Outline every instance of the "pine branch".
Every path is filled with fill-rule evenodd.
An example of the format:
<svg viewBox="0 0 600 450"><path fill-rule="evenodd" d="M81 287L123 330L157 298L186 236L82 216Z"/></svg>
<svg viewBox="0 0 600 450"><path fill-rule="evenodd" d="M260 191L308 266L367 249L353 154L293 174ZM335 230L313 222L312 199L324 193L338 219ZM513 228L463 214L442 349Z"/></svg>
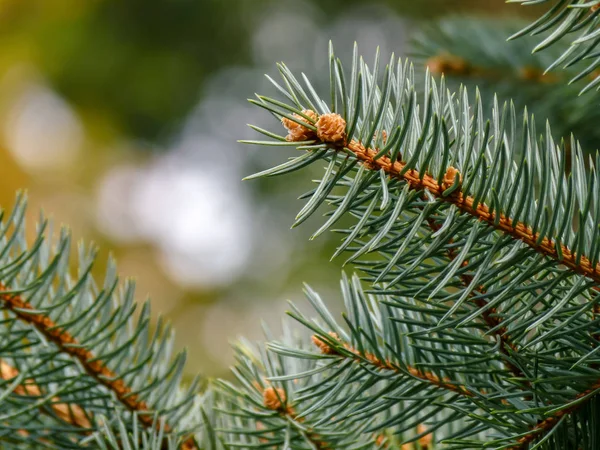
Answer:
<svg viewBox="0 0 600 450"><path fill-rule="evenodd" d="M218 418L218 429L230 438L224 445L234 448L271 449L276 446L298 449L330 449L347 448L366 449L375 447L375 440L370 433L362 434L369 425L369 421L359 423L351 418L339 417L333 418L326 409L319 407L320 399L305 393L306 379L296 377L296 372L312 372L314 380L319 378L322 371L315 367L315 360L296 361L290 365L281 358L275 358L261 350L257 351L247 344L240 344L236 348L238 363L234 369L234 373L239 383L236 385L220 380L217 385L220 396L216 409L221 413ZM349 394L349 390L339 389L326 395L330 398L333 396L341 401ZM376 448L381 448L377 443Z"/></svg>
<svg viewBox="0 0 600 450"><path fill-rule="evenodd" d="M52 410L54 415L66 423L78 427L85 429L91 429L92 425L84 409L76 404L62 402L57 397L52 399L52 403L49 405ZM18 395L22 396L41 397L45 397L39 386L32 380L26 380L24 384L20 384L15 387L14 392ZM19 377L19 371L0 359L0 379L10 382ZM39 409L43 413L47 412L43 407Z"/></svg>
<svg viewBox="0 0 600 450"><path fill-rule="evenodd" d="M184 356L170 358L170 331L160 320L151 333L148 302L142 309L137 322L133 319L136 307L133 297L133 284L127 283L120 287L111 262L103 288L98 289L90 273L95 254L80 247L78 276L73 280L69 271L70 238L65 229L55 241L45 221L40 224L35 242L30 245L26 238L24 219L25 205L20 199L8 219L0 212L0 308L3 312L0 330L1 363L3 384L12 388L1 396L4 420L0 425L0 441L35 443L40 447L79 448L96 439L103 440L113 433L124 446L128 432L139 439L132 448L151 448L142 440L154 436L159 439L152 444L152 449L166 448L178 441L179 448L199 449L193 431L200 424L196 379L186 391L180 387ZM134 430L125 428L132 422L147 430ZM19 430L20 437L5 434L8 429ZM44 413L35 415L36 409Z"/></svg>
<svg viewBox="0 0 600 450"><path fill-rule="evenodd" d="M81 346L69 333L58 326L47 316L33 313L34 308L20 296L3 293L0 297L5 309L12 311L15 315L25 322L31 324L50 341L55 343L61 351L74 357L81 363L87 373L108 389L115 393L117 399L132 411L149 412L146 402L140 401L137 395L133 395L130 387L126 386L118 376L107 368L101 361L95 360L94 355ZM143 415L139 418L144 425L151 426L154 421L152 417ZM0 292L11 291L6 286L0 283ZM167 425L166 432L171 429Z"/></svg>
<svg viewBox="0 0 600 450"><path fill-rule="evenodd" d="M488 302L485 300L486 292L485 288L480 286L473 291L477 297L473 300L477 306L482 312L481 316L484 322L488 327L487 332L489 332L500 340L499 352L510 358L510 352L518 353L517 347L510 336L507 329L502 323L502 319L497 317L495 308L489 308ZM526 376L519 367L518 367L509 360L505 360L504 363L514 376L518 378L526 379ZM473 276L466 274L462 274L461 279L465 288L468 289L474 280ZM442 228L429 217L428 223L433 233L439 232ZM458 257L455 248L448 249L448 256L451 263ZM527 380L527 384L530 388L530 384Z"/></svg>
<svg viewBox="0 0 600 450"><path fill-rule="evenodd" d="M51 342L54 342L61 351L77 359L86 372L102 385L114 393L118 401L128 408L131 412L144 413L138 416L141 423L146 427L157 426L146 401L140 400L139 395L134 393L131 387L127 386L119 376L111 370L84 347L67 331L59 326L46 316L33 313L34 308L20 296L5 293L0 295L0 299L3 303L4 308L11 311L24 322L32 325ZM194 437L188 437L183 443L181 448L185 450L198 450ZM161 429L168 434L172 429L168 424L164 424ZM11 291L5 285L0 282L0 292ZM76 415L80 416L84 413L80 406L76 406ZM83 419L74 419L74 424L82 427ZM53 409L63 410L65 406L53 405ZM64 411L58 415L64 416Z"/></svg>
<svg viewBox="0 0 600 450"><path fill-rule="evenodd" d="M594 79L582 89L581 93L600 88L600 74L598 70L600 62L596 49L600 41L598 30L600 23L600 0L560 0L548 8L548 12L533 23L511 37L513 39L529 34L535 35L548 30L552 30L547 37L533 49L534 53L539 52L567 38L568 34L582 31L576 39L570 39L570 47L563 52L547 70L551 70L560 66L569 67L580 62L587 62L591 60L583 70L571 80L571 83L581 80L594 72ZM508 0L512 3L520 3L524 5L544 3L549 0L536 1L526 0Z"/></svg>
<svg viewBox="0 0 600 450"><path fill-rule="evenodd" d="M379 149L367 148L356 140L347 141L342 130L346 129L346 122L338 113L320 115L316 123L316 141L313 145L325 145L337 151L349 151L370 170L381 170L388 176L406 182L410 189L420 192L426 190L438 199L456 206L459 210L524 243L534 250L563 264L575 272L591 279L600 285L600 263L593 264L585 255L577 254L561 243L558 249L555 242L539 233L523 222L515 221L503 214L497 214L491 207L469 195L464 195L460 190L462 182L460 173L453 167L448 168L441 183L432 175L412 169L406 164L398 161L392 162L388 156L381 156ZM296 141L296 137L291 132L288 136L288 141ZM303 111L305 115L312 116L314 111ZM304 133L311 130L301 125L305 128ZM305 140L303 135L299 142ZM290 126L289 122L284 123Z"/></svg>
<svg viewBox="0 0 600 450"><path fill-rule="evenodd" d="M366 352L361 352L347 343L342 342L338 335L333 332L328 332L329 336L333 343L328 342L326 337L315 335L312 336L312 341L320 350L323 354L328 355L337 356L343 358L350 358L361 365L365 363L373 365L376 369L394 372L402 377L407 373L411 376L441 389L457 393L469 397L477 396L465 386L456 384L447 378L443 379L430 372L425 371L409 366L402 368L388 359L379 359L374 353Z"/></svg>
<svg viewBox="0 0 600 450"><path fill-rule="evenodd" d="M263 394L264 404L267 409L278 412L281 416L298 424L302 424L304 420L301 416L300 418L292 406L286 404L287 398L284 390L280 388L274 388L269 386L264 389ZM327 442L323 441L321 437L311 429L307 429L305 432L306 439L315 448L319 450L332 449L332 447Z"/></svg>
<svg viewBox="0 0 600 450"><path fill-rule="evenodd" d="M410 346L409 333L419 317L412 316L409 309L402 312L386 305L385 299L365 298L355 277L351 284L344 278L341 283L348 317L344 317L350 332L338 326L316 293L307 288L307 297L328 328L336 330L328 333L323 325L307 318L296 310L290 314L314 333L312 340L318 349L323 366L318 372L328 369L320 380L308 379L317 370L296 372L295 378L312 382L304 391L312 396L339 389L339 380L343 378L345 387L350 382L355 383L348 387L352 394L343 402L324 402L335 407L329 416L376 420L373 427L390 427L391 433L404 433L419 425L419 436L404 437L404 443L436 431L443 437L447 423L459 420L465 415L478 416L478 408L497 411L495 416L499 419L516 391L506 392L495 387L491 393L482 381L493 374L487 372L489 360L484 349L480 352L474 350L473 346L490 344L485 341L476 341L471 337L471 348L465 345L465 335L450 333L430 334L424 341L417 337ZM313 361L315 356L282 343L271 343L269 348L283 357ZM455 405L461 410L453 416L441 415L444 405ZM471 368L475 362L479 367L486 368L479 374L461 370ZM398 413L390 413L386 419L380 416L388 409L398 408ZM436 345L448 348L449 352L436 355ZM437 418L431 428L424 427L423 422ZM423 357L431 351L432 359ZM478 432L472 426L467 432ZM447 371L448 376L441 375L440 371ZM458 375L464 375L464 379L459 381ZM416 357L415 363L407 362Z"/></svg>
<svg viewBox="0 0 600 450"><path fill-rule="evenodd" d="M519 445L510 448L509 450L522 450L527 449L529 444L533 442L541 436L543 436L554 431L556 427L560 425L562 419L586 406L586 402L592 401L594 395L600 394L600 380L599 380L585 391L577 395L573 400L568 403L574 405L563 409L558 410L535 426L529 433L519 439Z"/></svg>

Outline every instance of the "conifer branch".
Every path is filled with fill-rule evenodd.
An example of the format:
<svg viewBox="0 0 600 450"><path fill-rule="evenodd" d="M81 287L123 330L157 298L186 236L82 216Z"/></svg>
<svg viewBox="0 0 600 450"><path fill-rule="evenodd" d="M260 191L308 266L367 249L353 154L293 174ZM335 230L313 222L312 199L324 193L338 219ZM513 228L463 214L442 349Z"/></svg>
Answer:
<svg viewBox="0 0 600 450"><path fill-rule="evenodd" d="M527 35L535 35L546 31L543 40L533 49L534 53L542 51L564 40L570 40L570 47L561 54L550 66L547 71L559 67L568 67L576 65L583 65L578 75L573 78L572 82L577 81L592 73L594 77L583 89L581 93L600 88L600 75L597 70L600 66L600 61L595 52L598 42L597 38L600 21L600 0L563 0L559 2L553 2L546 13L534 22L513 35L510 40ZM548 2L548 0L532 2L528 0L510 0L510 2L526 5L544 3ZM576 38L567 37L575 32L580 32Z"/></svg>
<svg viewBox="0 0 600 450"><path fill-rule="evenodd" d="M502 319L496 316L496 308L490 308L488 302L483 298L486 294L486 290L483 286L479 286L473 292L479 294L474 300L475 305L483 311L481 315L483 320L490 330L493 330L493 335L497 337L500 341L499 351L506 357L510 357L509 347L513 353L518 353L517 347L514 343L509 335L506 327L502 325ZM526 378L522 370L511 362L505 359L503 364L518 378ZM468 288L474 280L473 276L466 274L461 274L460 277L465 288ZM441 227L431 218L428 218L427 222L433 233L440 231ZM449 248L447 252L450 262L454 261L458 255L454 248ZM473 294L469 297L476 297ZM466 261L462 265L467 265ZM455 177L451 176L452 180Z"/></svg>
<svg viewBox="0 0 600 450"><path fill-rule="evenodd" d="M528 25L525 21L515 18L474 18L453 16L422 25L419 35L410 43L409 51L417 67L426 68L438 79L443 75L450 88L455 91L462 85L477 85L484 104L492 104L496 96L500 98L511 98L519 109L526 107L534 116L538 129L544 129L547 120L551 122L555 136L564 138L568 147L570 135L576 135L584 150L589 152L597 148L600 137L600 129L596 125L600 119L600 112L597 106L597 99L592 95L579 96L580 85L567 83L578 74L578 66L570 66L558 71L545 71L548 62L560 58L563 53L569 50L568 42L559 42L543 52L531 54L530 49L537 44L540 35L526 36L519 40L506 42L506 38ZM585 75L584 79L593 82L600 74L600 68Z"/></svg>
<svg viewBox="0 0 600 450"><path fill-rule="evenodd" d="M138 395L132 393L132 389L123 382L118 375L113 372L83 346L82 347L71 334L56 324L47 316L34 312L35 308L19 295L5 292L11 290L1 282L0 284L0 299L4 308L14 313L20 320L33 326L50 341L54 343L64 353L78 360L88 375L113 393L120 403L132 412L140 412L139 419L146 428L155 426L155 421L146 402L140 399ZM189 436L182 444L182 450L199 450L194 438ZM165 432L171 431L171 427L167 423L162 427ZM76 411L84 417L83 410L79 411L79 407L75 405ZM59 404L54 406L62 411L64 407ZM81 417L74 422L84 423ZM64 416L63 410L59 416Z"/></svg>
<svg viewBox="0 0 600 450"><path fill-rule="evenodd" d="M562 418L579 410L585 406L600 390L600 381L598 381L587 390L577 395L569 404L578 401L576 400L586 399L570 407L559 410L539 423L531 429L531 432L520 438L517 446L510 447L508 450L523 450L527 449L529 444L533 442L537 439L553 431L561 422Z"/></svg>
<svg viewBox="0 0 600 450"><path fill-rule="evenodd" d="M456 169L449 167L444 180L440 185L432 175L407 168L407 164L399 161L392 162L387 155L378 156L378 150L371 148L366 148L356 140L346 141L346 122L338 113L322 114L316 122L317 130L309 137L316 138L317 143L326 144L331 148L353 154L367 169L375 171L382 170L390 177L405 181L412 190L419 191L426 190L440 200L454 205L461 211L516 239L521 241L537 252L564 265L576 273L585 276L600 285L600 262L593 266L585 255L577 255L565 245L559 244L560 249L547 237L540 238L540 233L534 233L529 225L515 221L503 214L498 215L486 204L476 202L472 196L465 196L460 190L459 174L455 172L456 180L451 176ZM294 133L298 126L304 128L306 134L310 134L311 130L303 126L299 120L294 122L284 118L283 123L289 132L287 140L292 141L299 139ZM314 114L311 110L304 113ZM300 140L305 141L306 135Z"/></svg>
<svg viewBox="0 0 600 450"><path fill-rule="evenodd" d="M461 57L447 52L445 52L429 57L425 62L426 68L434 75L444 75L450 77L484 79L488 81L499 82L509 82L513 81L537 83L542 84L556 84L567 80L554 73L546 73L540 68L533 66L525 66L518 68L491 68L480 66ZM591 80L595 79L595 75L590 75Z"/></svg>
<svg viewBox="0 0 600 450"><path fill-rule="evenodd" d="M273 176L293 172L321 160L327 163L316 187L300 198L307 200L297 217L294 227L313 215L324 202L332 207L314 238L349 216L356 221L334 229L344 237L334 256L347 252L364 277L342 280L346 328L338 325L314 292L306 294L325 325L294 311L290 315L314 332L313 342L320 347L322 356L275 342L268 347L278 356L295 359L285 371L305 380L301 391L316 404L312 410L329 411L329 418L347 414L355 421L374 418L386 430L396 426L402 435L422 419L440 429L441 440L456 448L508 448L530 439L558 450L566 447L560 432L590 430L595 422L588 414L596 405L597 339L593 339L600 292L600 207L597 194L600 159L588 162L574 138L569 149L555 143L550 125L541 139L527 110L520 127L514 105L495 100L487 122L479 92L474 105L463 88L457 96L447 89L444 77L439 82L426 75L422 103L418 103L412 65L391 60L380 85L379 58L372 72L355 51L350 78L330 50L330 102L321 99L305 76L299 82L283 64L280 68L285 85L270 80L285 98L281 101L259 95L254 103L282 119L288 137L253 127L274 141L247 141L253 144L296 146L304 154L254 176ZM359 390L346 401L334 395L315 401L324 392L354 389ZM469 389L472 395L440 393L438 386L455 393L447 384ZM294 369L296 359L321 362L301 370ZM494 341L480 335L481 319ZM406 411L407 405L415 405L416 418ZM274 381L290 380L293 375L275 376ZM367 296L361 288L364 283L372 285ZM458 431L446 424L462 421ZM511 372L521 383L507 382ZM402 369L409 379L394 376Z"/></svg>

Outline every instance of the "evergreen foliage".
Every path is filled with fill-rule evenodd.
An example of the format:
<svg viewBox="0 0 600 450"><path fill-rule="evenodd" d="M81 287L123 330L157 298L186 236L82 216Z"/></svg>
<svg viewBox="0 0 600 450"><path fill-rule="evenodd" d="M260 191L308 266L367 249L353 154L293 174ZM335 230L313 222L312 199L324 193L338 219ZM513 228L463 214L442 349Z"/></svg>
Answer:
<svg viewBox="0 0 600 450"><path fill-rule="evenodd" d="M3 449L43 448L66 449L72 448L131 449L200 449L194 435L200 423L198 379L185 390L180 386L185 354L172 355L172 330L161 320L151 327L149 302L145 303L138 312L134 299L134 284L130 280L119 284L114 263L110 260L104 281L98 285L90 274L96 250L80 244L76 252L71 251L71 239L66 229L54 234L51 224L42 217L36 226L34 243L28 244L30 232L25 225L25 200L20 196L12 212L0 214L0 280L2 319L0 330L0 439ZM76 271L69 270L71 257L76 259Z"/></svg>
<svg viewBox="0 0 600 450"><path fill-rule="evenodd" d="M329 49L330 92L323 99L304 74L298 78L283 64L278 65L282 81L273 81L275 97L258 96L250 102L269 112L284 126L275 132L252 126L269 139L245 143L298 149L288 161L248 178L286 175L312 166L322 169L315 186L300 197L304 203L293 225L299 226L324 209L325 219L312 238L331 230L342 238L334 255L357 270L352 276L342 275L340 286L345 312L337 318L312 288L304 287L312 311L309 315L293 305L289 314L302 333L287 322L281 340L267 332L266 348L243 341L236 347L235 381L217 381L201 396L199 379L183 384L184 354L172 355L172 330L161 320L152 325L147 301L137 312L132 281L120 283L112 260L101 284L91 276L96 251L82 244L74 252L66 229L56 232L43 216L32 234L25 226L25 199L20 195L12 212L0 212L0 440L3 448L191 450L266 449L414 449L597 450L600 446L600 156L597 150L597 113L592 95L577 100L571 87L555 93L562 76L547 78L541 68L567 65L566 74L574 80L589 77L600 64L597 53L600 0L558 0L547 14L515 35L546 33L535 50L550 49L532 59L522 51L496 51L498 35L510 34L515 24L481 23L452 19L425 31L414 47L417 60L430 69L421 76L409 62L391 58L385 67L377 54L371 69L355 50L349 71ZM558 139L547 122L537 122L524 105L544 96L544 103L535 106L560 122L559 137L579 127L590 147L584 150L575 138ZM483 93L460 85L473 79L483 84ZM568 33L584 33L561 49ZM588 91L600 85L597 75L583 90ZM522 91L517 104L505 98ZM540 4L545 0L517 0L524 4Z"/></svg>
<svg viewBox="0 0 600 450"><path fill-rule="evenodd" d="M600 42L600 33L598 29L600 22L600 0L560 0L551 2L547 0L507 0L507 3L520 3L524 5L537 5L541 3L549 3L547 11L537 20L511 37L516 38L529 34L534 35L550 31L534 49L534 53L548 48L563 40L567 40L570 44L548 68L550 70L560 67L568 68L581 62L586 66L570 82L576 82L587 78L587 84L583 87L582 92L600 88L600 78L597 73L600 66L600 54L597 47ZM576 37L567 35L575 33Z"/></svg>
<svg viewBox="0 0 600 450"><path fill-rule="evenodd" d="M411 42L409 52L416 68L425 67L437 78L443 73L450 89L456 92L461 85L476 85L480 90L483 104L486 108L493 105L494 96L504 99L512 99L519 111L526 107L534 114L537 128L543 128L547 119L551 122L554 135L568 140L571 134L576 134L584 150L595 151L600 140L600 110L597 106L598 100L594 95L578 95L581 87L578 83L567 85L568 81L582 69L581 63L562 71L544 72L568 47L564 41L559 42L542 52L531 54L530 49L536 45L538 37L525 36L521 39L504 42L505 38L525 27L525 21L516 19L468 18L454 16L425 24L420 32ZM421 76L415 82L421 82Z"/></svg>
<svg viewBox="0 0 600 450"><path fill-rule="evenodd" d="M315 164L324 167L316 186L301 197L305 202L293 225L298 226L326 204L325 223L314 232L313 239L329 229L343 236L335 257L343 256L360 271L351 280L341 280L346 310L339 324L314 292L306 291L319 319L313 320L294 309L290 314L312 333L312 349L287 339L269 343L270 353L254 354L245 348L236 371L241 386L235 395L248 403L242 414L233 413L239 420L221 426L229 432L232 445L247 448L268 448L288 442L287 448L341 448L339 439L350 439L357 448L398 448L416 441L416 448L431 446L417 443L424 437L450 449L482 448L523 449L595 449L600 436L597 394L600 390L598 347L598 285L600 281L600 155L586 157L577 140L555 142L549 124L540 134L530 114L496 98L485 108L478 91L448 91L444 77L438 83L429 73L417 84L412 64L392 58L383 69L377 56L371 70L355 50L350 72L330 51L330 94L321 99L306 76L297 79L284 64L279 65L282 82L273 81L278 98L259 95L250 102L272 113L287 128L288 136L254 127L270 140L245 142L258 145L295 146L301 153L281 165L254 176L284 175Z"/></svg>

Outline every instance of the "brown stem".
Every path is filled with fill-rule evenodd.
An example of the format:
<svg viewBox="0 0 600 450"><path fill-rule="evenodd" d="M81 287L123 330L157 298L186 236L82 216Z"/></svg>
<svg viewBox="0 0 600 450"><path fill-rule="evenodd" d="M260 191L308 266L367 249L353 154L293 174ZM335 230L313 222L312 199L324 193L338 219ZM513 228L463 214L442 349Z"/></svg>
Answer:
<svg viewBox="0 0 600 450"><path fill-rule="evenodd" d="M119 402L132 412L150 413L151 411L145 401L141 400L137 394L133 394L131 388L102 362L94 357L93 353L79 345L76 339L67 331L56 324L48 317L41 314L24 312L35 308L19 295L1 293L0 298L5 308L11 311L21 320L33 326L50 341L54 343L62 352L71 356L79 361L85 372L99 383L114 393ZM194 438L189 436L180 447L185 450L199 450ZM154 422L152 414L139 414L139 420L147 428L152 427ZM0 292L9 290L4 284L0 283ZM167 433L173 429L166 423L164 429Z"/></svg>
<svg viewBox="0 0 600 450"><path fill-rule="evenodd" d="M414 190L426 190L442 201L455 205L459 210L472 216L494 228L523 242L536 251L548 257L556 260L573 271L600 284L600 264L593 266L588 258L582 255L578 258L569 248L561 244L562 259L561 259L554 243L545 236L538 244L539 233L533 233L532 229L524 223L516 222L503 214L498 217L488 206L482 203L476 205L473 197L464 195L461 191L447 196L442 195L445 190L429 173L422 175L412 169L402 173L407 165L401 162L392 162L386 155L375 160L376 150L368 149L353 139L345 148L349 150L362 162L375 169L383 169L389 176L403 180Z"/></svg>
<svg viewBox="0 0 600 450"><path fill-rule="evenodd" d="M412 376L435 386L439 388L457 393L467 397L475 397L476 395L465 386L457 384L446 378L440 378L431 372L421 370L407 365L404 370L390 360L381 360L375 355L369 352L363 353L346 343L342 342L338 335L332 332L330 335L333 339L341 343L345 349L353 355L355 360L360 363L367 361L377 368L392 371L404 375L408 372ZM347 357L347 355L341 353L322 338L314 334L312 338L314 344L320 349L323 354L340 356L341 357Z"/></svg>

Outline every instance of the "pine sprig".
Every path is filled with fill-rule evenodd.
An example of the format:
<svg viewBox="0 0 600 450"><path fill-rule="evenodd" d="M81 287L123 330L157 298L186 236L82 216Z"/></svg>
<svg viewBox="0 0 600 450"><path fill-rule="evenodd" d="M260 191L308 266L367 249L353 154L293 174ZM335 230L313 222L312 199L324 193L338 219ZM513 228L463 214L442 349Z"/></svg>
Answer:
<svg viewBox="0 0 600 450"><path fill-rule="evenodd" d="M386 441L370 434L361 434L369 425L369 420L359 424L356 420L333 417L323 405L323 398L312 394L306 390L311 387L310 381L321 379L324 370L316 365L318 358L286 361L284 357L278 357L253 348L249 343L241 343L236 349L237 364L234 369L238 385L223 381L219 382L222 398L219 408L221 412L219 428L228 437L226 445L230 448L254 449L259 448L270 449L275 447L313 450L347 448L352 450L383 448ZM341 402L352 393L346 386L339 386L334 391L326 393L324 398L334 404ZM294 341L297 349L298 341L287 336L288 342ZM297 375L303 373L304 377Z"/></svg>

